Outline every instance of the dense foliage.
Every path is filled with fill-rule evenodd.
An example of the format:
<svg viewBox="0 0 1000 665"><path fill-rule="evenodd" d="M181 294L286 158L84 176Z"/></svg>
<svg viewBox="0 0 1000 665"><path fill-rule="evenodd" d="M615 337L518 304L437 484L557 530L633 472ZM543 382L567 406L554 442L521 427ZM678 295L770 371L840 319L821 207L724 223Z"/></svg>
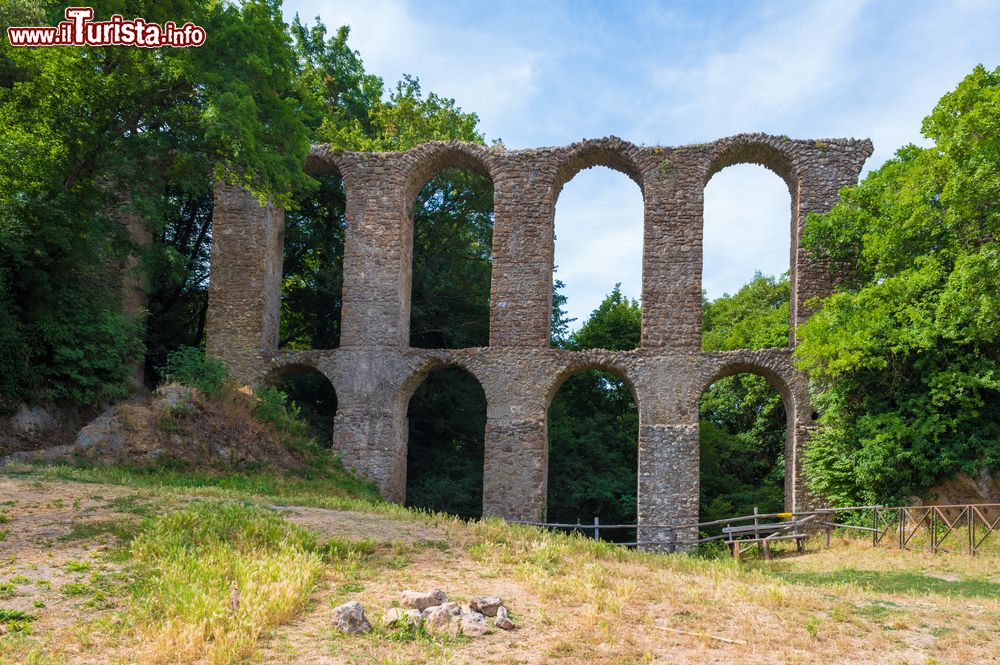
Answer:
<svg viewBox="0 0 1000 665"><path fill-rule="evenodd" d="M634 523L636 519L638 411L630 388L622 378L601 370L588 370L568 377L553 399L548 412L549 468L547 506L547 521L589 523L597 515L606 523ZM638 302L625 297L617 285L577 331L553 342L561 348L575 350L594 348L624 350L639 347L641 327L641 310Z"/></svg>
<svg viewBox="0 0 1000 665"><path fill-rule="evenodd" d="M973 475L1000 468L1000 103L1000 67L990 72L979 66L954 91L945 95L922 125L930 147L907 146L856 186L845 190L832 212L808 218L805 246L839 266L854 268L837 293L823 301L822 309L800 328L798 359L810 373L822 426L809 445L806 467L814 490L838 504L903 501L958 471Z"/></svg>
<svg viewBox="0 0 1000 665"><path fill-rule="evenodd" d="M755 506L762 512L775 512L783 509L784 451L787 418L785 407L778 391L763 377L753 374L740 374L718 380L705 391L700 402L701 519L705 521L752 513ZM789 322L789 282L787 276L778 279L758 275L736 293L704 302L702 348L707 351L720 351L744 348L755 349L784 346L788 344Z"/></svg>

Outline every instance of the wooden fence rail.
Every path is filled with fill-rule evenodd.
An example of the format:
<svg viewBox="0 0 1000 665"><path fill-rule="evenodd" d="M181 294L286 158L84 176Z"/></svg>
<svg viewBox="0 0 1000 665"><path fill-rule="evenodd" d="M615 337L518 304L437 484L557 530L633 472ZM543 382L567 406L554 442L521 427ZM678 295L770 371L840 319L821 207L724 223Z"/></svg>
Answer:
<svg viewBox="0 0 1000 665"><path fill-rule="evenodd" d="M565 530L591 534L599 541L602 531L636 530L636 541L616 543L623 546L650 548L673 552L703 543L724 540L736 556L740 550L733 540L759 544L766 554L775 534L796 539L798 545L807 534L825 533L826 546L830 544L831 531L838 530L846 534L857 532L869 534L873 547L891 543L902 549L928 549L931 553L961 551L973 556L982 551L988 544L1000 547L1000 537L990 539L1000 531L1000 503L930 506L855 506L839 508L826 508L802 512L760 513L711 521L685 524L602 524L597 516L592 524L519 521L515 523L557 530ZM655 532L665 538L642 540L641 534ZM719 534L706 533L719 527Z"/></svg>

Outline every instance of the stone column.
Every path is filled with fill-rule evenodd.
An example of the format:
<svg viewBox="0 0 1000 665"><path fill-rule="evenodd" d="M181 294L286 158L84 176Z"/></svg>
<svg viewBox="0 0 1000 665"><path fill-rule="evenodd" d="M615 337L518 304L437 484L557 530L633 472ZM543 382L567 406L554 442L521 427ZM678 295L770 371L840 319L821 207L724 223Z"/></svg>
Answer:
<svg viewBox="0 0 1000 665"><path fill-rule="evenodd" d="M283 210L268 204L262 206L253 195L242 187L217 183L214 189L213 238L206 334L206 351L224 360L235 378L246 383L253 383L266 369L266 358L277 353L279 327L284 215Z"/></svg>
<svg viewBox="0 0 1000 665"><path fill-rule="evenodd" d="M553 223L554 210L549 184L541 181L530 167L531 156L514 154L495 181L494 198L494 221L490 321L490 346L495 347L549 347L552 299Z"/></svg>
<svg viewBox="0 0 1000 665"><path fill-rule="evenodd" d="M348 206L348 226L345 240L343 298L341 321L341 347L388 347L396 349L409 346L409 314L412 254L412 223L404 204L403 181L404 170L396 154L375 154L353 164L351 187L347 194Z"/></svg>
<svg viewBox="0 0 1000 665"><path fill-rule="evenodd" d="M506 405L500 408L491 408L488 413L485 437L483 516L497 516L510 520L540 520L544 517L547 492L548 451L545 411L514 405Z"/></svg>
<svg viewBox="0 0 1000 665"><path fill-rule="evenodd" d="M643 325L641 347L698 352L701 344L701 280L702 258L703 157L686 149L664 150L655 157L662 158L653 174L646 174L643 187L645 205L642 286Z"/></svg>
<svg viewBox="0 0 1000 665"><path fill-rule="evenodd" d="M645 541L670 541L669 531L657 529L655 525L674 525L697 523L699 513L699 495L700 483L698 422L640 425L639 450L638 507L639 539ZM680 549L689 549L697 537L696 528L677 532L677 543Z"/></svg>
<svg viewBox="0 0 1000 665"><path fill-rule="evenodd" d="M795 231L792 238L791 301L792 344L794 345L794 328L806 321L814 310L806 303L813 298L827 296L832 292L842 276L837 274L828 263L813 257L800 245L808 213L827 213L838 200L840 189L857 183L862 166L872 151L871 141L842 140L828 143L818 141L808 154L799 158L797 191L793 191L793 212L795 216Z"/></svg>

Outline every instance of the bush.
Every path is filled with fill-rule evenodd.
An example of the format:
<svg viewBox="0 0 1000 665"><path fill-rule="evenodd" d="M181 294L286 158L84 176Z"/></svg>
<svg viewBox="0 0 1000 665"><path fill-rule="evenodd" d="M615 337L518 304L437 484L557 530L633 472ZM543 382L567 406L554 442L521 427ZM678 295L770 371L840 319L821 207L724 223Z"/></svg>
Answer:
<svg viewBox="0 0 1000 665"><path fill-rule="evenodd" d="M188 387L195 388L211 398L220 395L226 387L231 386L231 378L225 365L220 359L207 355L202 349L193 347L186 347L177 350L168 355L166 364L163 369L163 374L167 379Z"/></svg>

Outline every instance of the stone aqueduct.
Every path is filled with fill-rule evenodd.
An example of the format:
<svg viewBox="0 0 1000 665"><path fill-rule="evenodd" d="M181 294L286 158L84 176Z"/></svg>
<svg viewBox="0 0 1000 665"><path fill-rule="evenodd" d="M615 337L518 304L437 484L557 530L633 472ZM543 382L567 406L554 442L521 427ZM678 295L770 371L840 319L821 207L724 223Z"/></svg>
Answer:
<svg viewBox="0 0 1000 665"><path fill-rule="evenodd" d="M512 151L456 142L431 142L402 153L335 152L314 145L306 168L312 176L337 174L345 181L347 200L341 346L332 350L285 351L278 348L283 211L257 202L246 190L226 185L216 186L207 347L247 383L263 382L277 373L316 369L330 380L339 396L332 443L346 465L371 478L390 501L405 499L408 399L430 371L451 365L465 369L478 379L487 397L483 513L513 519L539 519L545 511L548 460L546 414L551 400L566 377L581 370L600 368L623 378L633 391L639 411L638 517L644 539L656 538L655 525L697 522L699 493L698 401L704 389L720 377L742 372L762 374L782 395L788 416L785 493L787 509L803 508L807 499L801 477L800 452L816 420L803 375L791 363L794 332L788 346L760 351L701 352L701 283L704 186L717 171L737 163L754 163L772 170L787 183L791 196L791 327L807 318L811 298L829 293L837 277L798 246L807 213L829 211L842 187L854 184L873 147L867 139L796 140L754 133L683 147L640 147L613 137L553 148ZM600 165L622 172L638 184L644 200L641 347L635 350L571 352L549 348L555 205L562 187L580 170ZM447 166L489 175L496 187L489 347L449 350L409 348L412 234L411 206L423 184Z"/></svg>

